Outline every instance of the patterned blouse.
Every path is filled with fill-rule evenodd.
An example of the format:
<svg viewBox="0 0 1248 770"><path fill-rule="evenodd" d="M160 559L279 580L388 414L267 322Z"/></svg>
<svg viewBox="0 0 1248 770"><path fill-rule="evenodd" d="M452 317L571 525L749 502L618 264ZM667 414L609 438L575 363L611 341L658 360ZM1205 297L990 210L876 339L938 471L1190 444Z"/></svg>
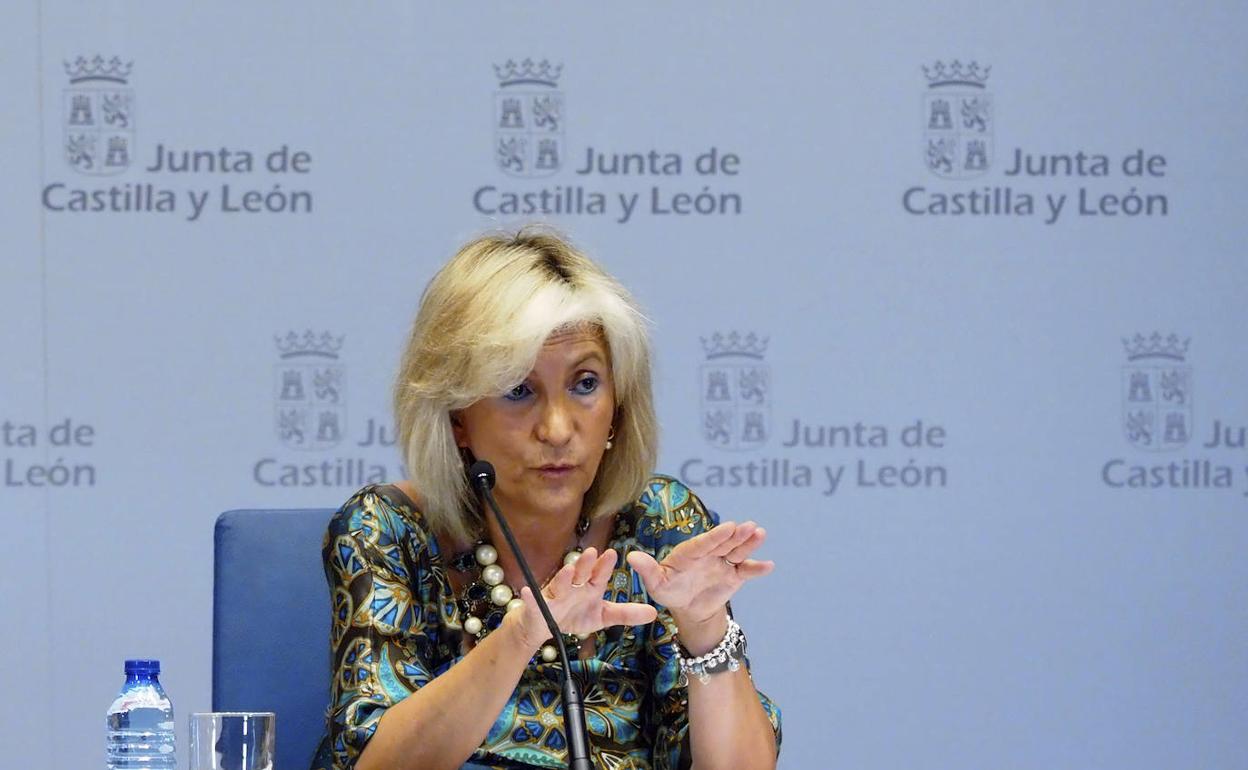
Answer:
<svg viewBox="0 0 1248 770"><path fill-rule="evenodd" d="M356 493L331 520L322 553L333 606L331 633L333 676L327 728L313 765L314 770L352 768L386 709L444 672L461 659L462 623L446 570L449 558L408 498L393 486L369 486ZM595 767L613 770L674 770L690 766L686 689L680 685L673 622L669 613L650 599L641 580L622 557L639 548L661 561L675 545L713 527L719 521L685 486L670 477L655 476L635 502L618 514L611 544L620 557L604 598L619 602L648 602L660 609L658 620L644 626L607 628L597 634L594 657L570 662L581 686ZM523 674L507 705L470 761L481 767L500 769L567 767L567 746L563 728L559 666L536 659ZM759 692L759 698L780 742L780 712L768 697Z"/></svg>

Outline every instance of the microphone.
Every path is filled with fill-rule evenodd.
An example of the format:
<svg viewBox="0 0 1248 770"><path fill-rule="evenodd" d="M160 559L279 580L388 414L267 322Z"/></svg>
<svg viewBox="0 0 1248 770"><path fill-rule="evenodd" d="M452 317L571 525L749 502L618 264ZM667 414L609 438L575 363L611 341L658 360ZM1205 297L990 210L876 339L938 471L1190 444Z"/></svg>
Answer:
<svg viewBox="0 0 1248 770"><path fill-rule="evenodd" d="M496 516L505 538L518 562L556 644L562 666L563 710L565 729L568 739L569 769L574 770L593 770L589 755L589 745L582 697L579 687L570 672L570 664L562 633L554 619L542 594L541 590L492 493L496 477L494 468L488 461L478 460L470 467L469 476L474 487Z"/></svg>

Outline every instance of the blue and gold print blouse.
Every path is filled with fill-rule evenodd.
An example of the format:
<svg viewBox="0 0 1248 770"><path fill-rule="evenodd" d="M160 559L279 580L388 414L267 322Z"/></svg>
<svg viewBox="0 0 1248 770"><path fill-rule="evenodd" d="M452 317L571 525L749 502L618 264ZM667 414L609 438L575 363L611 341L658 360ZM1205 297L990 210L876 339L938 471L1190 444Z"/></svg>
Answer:
<svg viewBox="0 0 1248 770"><path fill-rule="evenodd" d="M463 657L461 619L445 569L449 559L413 504L394 486L368 486L353 496L332 519L323 546L323 561L334 607L331 628L333 678L327 728L312 768L352 769L386 709L442 674ZM619 513L610 545L620 556L604 598L618 602L648 602L659 608L658 620L644 626L607 628L597 633L594 657L570 662L582 688L594 766L614 770L674 770L690 766L686 689L679 682L674 624L668 611L651 600L642 582L623 558L632 550L642 550L661 560L678 544L716 525L717 520L683 484L669 477L655 476L637 500ZM544 664L539 659L525 670L512 696L470 761L491 769L563 768L567 762L558 663ZM758 695L780 743L780 712L767 696Z"/></svg>

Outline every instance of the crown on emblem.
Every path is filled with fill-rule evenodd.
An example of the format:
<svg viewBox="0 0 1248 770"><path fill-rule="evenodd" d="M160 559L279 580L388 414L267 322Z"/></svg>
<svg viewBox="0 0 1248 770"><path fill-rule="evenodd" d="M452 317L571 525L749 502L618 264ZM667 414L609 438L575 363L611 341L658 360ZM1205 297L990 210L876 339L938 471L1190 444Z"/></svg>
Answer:
<svg viewBox="0 0 1248 770"><path fill-rule="evenodd" d="M716 332L708 338L704 337L700 338L708 360L731 356L741 356L759 359L763 358L770 338L760 337L753 332L743 335L735 330L726 335Z"/></svg>
<svg viewBox="0 0 1248 770"><path fill-rule="evenodd" d="M562 71L562 64L553 64L545 59L535 63L531 58L527 58L518 64L513 60L509 60L501 65L493 65L496 74L502 87L506 87L521 84L532 84L543 85L552 87L556 86Z"/></svg>
<svg viewBox="0 0 1248 770"><path fill-rule="evenodd" d="M947 65L943 62L937 61L931 68L923 64L922 68L931 88L953 85L961 85L982 88L988 79L991 70L990 66L981 68L977 62L973 61L966 65L955 59Z"/></svg>
<svg viewBox="0 0 1248 770"><path fill-rule="evenodd" d="M63 64L72 84L86 81L101 80L126 84L134 62L124 62L116 55L107 61L99 54L89 60L81 55L71 63L65 60Z"/></svg>
<svg viewBox="0 0 1248 770"><path fill-rule="evenodd" d="M1138 333L1131 338L1121 338L1129 361L1150 358L1162 358L1180 361L1185 361L1186 354L1190 343L1190 338L1180 339L1177 334L1172 333L1164 337L1160 332L1154 332L1147 337Z"/></svg>
<svg viewBox="0 0 1248 770"><path fill-rule="evenodd" d="M314 356L330 358L337 358L337 354L343 345L344 336L336 337L326 331L318 335L309 329L300 334L292 330L283 336L275 336L275 342L282 359L305 356Z"/></svg>

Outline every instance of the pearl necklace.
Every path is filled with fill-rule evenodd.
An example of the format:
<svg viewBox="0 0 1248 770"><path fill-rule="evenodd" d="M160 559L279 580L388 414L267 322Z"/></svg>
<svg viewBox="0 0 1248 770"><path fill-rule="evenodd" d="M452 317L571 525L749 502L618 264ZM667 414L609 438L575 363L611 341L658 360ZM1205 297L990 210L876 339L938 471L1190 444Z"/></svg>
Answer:
<svg viewBox="0 0 1248 770"><path fill-rule="evenodd" d="M454 555L450 565L458 571L476 573L457 599L464 632L473 636L478 642L500 626L505 614L523 607L523 601L506 581L503 568L497 563L498 551L488 540L480 539L469 549ZM583 551L581 542L589 527L589 520L582 515L576 527L576 543L564 554L563 565L574 563ZM538 654L543 662L550 663L557 659L558 651L552 639L542 645ZM571 656L579 655L581 638L574 634L564 634L564 640ZM557 567L543 582L547 582L562 567Z"/></svg>

